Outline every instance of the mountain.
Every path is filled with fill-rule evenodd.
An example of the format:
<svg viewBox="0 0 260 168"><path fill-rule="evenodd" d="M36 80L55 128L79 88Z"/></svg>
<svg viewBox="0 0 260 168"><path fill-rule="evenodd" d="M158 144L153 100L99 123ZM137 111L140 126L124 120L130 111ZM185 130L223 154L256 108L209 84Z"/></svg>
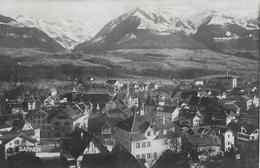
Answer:
<svg viewBox="0 0 260 168"><path fill-rule="evenodd" d="M36 28L33 28L27 27L21 23L9 17L4 16L0 15L0 38L1 40L0 47L5 48L31 48L44 51L53 52L57 52L64 51L65 49L51 38L45 33L40 30Z"/></svg>
<svg viewBox="0 0 260 168"><path fill-rule="evenodd" d="M65 19L59 18L54 21L47 21L33 17L29 17L22 15L16 16L16 20L22 23L28 27L34 27L40 29L57 42L64 47L70 50L79 44L89 40L97 33L99 27L97 25L93 24L84 24L84 22L78 20L72 19Z"/></svg>
<svg viewBox="0 0 260 168"><path fill-rule="evenodd" d="M234 17L226 15L216 11L205 11L196 14L190 18L193 21L194 25L198 27L198 29L194 36L194 38L204 44L211 49L216 50L220 50L222 51L226 49L239 49L252 50L257 48L259 41L258 37L259 27L259 22L256 18L248 17Z"/></svg>
<svg viewBox="0 0 260 168"><path fill-rule="evenodd" d="M205 47L193 39L188 36L196 32L196 27L194 27L193 23L188 19L189 15L186 11L179 12L175 12L175 16L170 10L156 9L138 8L111 21L104 26L96 35L96 36L89 41L81 44L76 47L74 51L92 52L99 51L103 51L112 49L135 48L191 48L189 49L198 48L205 48Z"/></svg>
<svg viewBox="0 0 260 168"><path fill-rule="evenodd" d="M216 51L220 51L226 44L229 48L233 48L237 49L244 45L246 49L255 49L258 40L259 22L256 18L250 17L241 17L228 15L212 10L208 10L200 12L194 11L187 9L161 8L141 8L139 7L109 22L90 40L75 47L74 51L93 52L117 49L160 48L177 48L198 49L209 48Z"/></svg>

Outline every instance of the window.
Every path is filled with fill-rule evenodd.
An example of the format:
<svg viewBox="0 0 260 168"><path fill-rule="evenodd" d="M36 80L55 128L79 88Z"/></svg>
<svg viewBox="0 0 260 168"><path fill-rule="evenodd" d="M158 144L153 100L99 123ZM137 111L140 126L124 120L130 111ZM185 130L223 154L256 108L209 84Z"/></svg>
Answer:
<svg viewBox="0 0 260 168"><path fill-rule="evenodd" d="M164 139L164 145L168 145L168 139Z"/></svg>
<svg viewBox="0 0 260 168"><path fill-rule="evenodd" d="M19 144L19 140L15 140L14 143L15 145Z"/></svg>
<svg viewBox="0 0 260 168"><path fill-rule="evenodd" d="M150 136L151 134L151 132L147 132L147 136Z"/></svg>
<svg viewBox="0 0 260 168"><path fill-rule="evenodd" d="M149 153L147 153L147 157L148 159L151 158L151 154Z"/></svg>
<svg viewBox="0 0 260 168"><path fill-rule="evenodd" d="M142 148L145 148L146 146L146 142L142 142Z"/></svg>
<svg viewBox="0 0 260 168"><path fill-rule="evenodd" d="M140 157L138 153L136 156L136 159L139 159Z"/></svg>
<svg viewBox="0 0 260 168"><path fill-rule="evenodd" d="M153 154L154 159L155 158L157 158L157 153L155 151Z"/></svg>
<svg viewBox="0 0 260 168"><path fill-rule="evenodd" d="M142 154L142 158L145 159L145 154Z"/></svg>
<svg viewBox="0 0 260 168"><path fill-rule="evenodd" d="M228 134L228 138L230 138L230 134Z"/></svg>
<svg viewBox="0 0 260 168"><path fill-rule="evenodd" d="M230 145L230 142L228 142L228 145Z"/></svg>
<svg viewBox="0 0 260 168"><path fill-rule="evenodd" d="M150 141L147 142L147 147L150 147L151 145Z"/></svg>
<svg viewBox="0 0 260 168"><path fill-rule="evenodd" d="M140 143L138 143L140 142L136 143L136 148L140 148Z"/></svg>

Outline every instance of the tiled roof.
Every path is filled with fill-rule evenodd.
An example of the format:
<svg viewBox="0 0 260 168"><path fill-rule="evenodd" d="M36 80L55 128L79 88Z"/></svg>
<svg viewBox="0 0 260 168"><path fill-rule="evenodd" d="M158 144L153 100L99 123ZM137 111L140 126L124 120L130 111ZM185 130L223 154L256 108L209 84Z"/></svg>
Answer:
<svg viewBox="0 0 260 168"><path fill-rule="evenodd" d="M8 132L3 133L1 137L0 136L0 140L4 141L2 143L2 144L6 144L7 143L13 139L17 137L21 137L29 141L30 142L35 143L38 141L25 134L22 130L14 129Z"/></svg>
<svg viewBox="0 0 260 168"><path fill-rule="evenodd" d="M120 144L117 144L111 152L109 153L91 154L87 154L83 156L82 164L82 168L88 168L86 167L97 168L144 168L144 166L139 163L131 153Z"/></svg>
<svg viewBox="0 0 260 168"><path fill-rule="evenodd" d="M79 128L75 130L70 134L68 141L68 146L72 156L73 156L76 158L80 155L81 155L84 150L88 147L89 147L91 141L101 152L108 152L107 148L103 146L101 142L92 134L82 129Z"/></svg>
<svg viewBox="0 0 260 168"><path fill-rule="evenodd" d="M197 146L198 147L216 146L220 146L221 145L216 142L216 140L215 142L213 138L207 135L192 135L194 136L189 136L188 138L190 143L193 145Z"/></svg>

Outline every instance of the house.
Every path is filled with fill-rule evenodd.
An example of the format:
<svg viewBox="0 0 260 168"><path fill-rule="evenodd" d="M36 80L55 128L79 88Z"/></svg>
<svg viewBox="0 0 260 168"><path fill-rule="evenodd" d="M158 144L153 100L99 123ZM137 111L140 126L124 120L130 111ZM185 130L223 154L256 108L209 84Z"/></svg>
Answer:
<svg viewBox="0 0 260 168"><path fill-rule="evenodd" d="M204 153L208 156L215 156L220 154L221 152L221 144L215 141L211 136L207 135L190 135L192 136L188 136L188 143L191 144L192 148L199 153Z"/></svg>
<svg viewBox="0 0 260 168"><path fill-rule="evenodd" d="M83 128L87 128L88 124L88 120L92 110L91 106L88 106L83 103L78 103L80 104L68 105L67 105L60 109L53 115L47 118L52 121L54 137L61 137L69 135L74 129L78 127Z"/></svg>
<svg viewBox="0 0 260 168"><path fill-rule="evenodd" d="M88 167L95 168L145 168L145 166L140 163L124 146L119 143L118 143L111 152L107 153L91 154L87 154L83 156L82 162L80 166L77 167L79 168L90 168Z"/></svg>
<svg viewBox="0 0 260 168"><path fill-rule="evenodd" d="M115 138L116 142L120 142L130 153L134 155L136 159L137 159L141 158L146 160L146 162L150 162L155 159L156 159L161 155L164 150L170 149L170 139L168 139L166 134L163 133L163 126L161 125L157 122L152 120L150 116L148 115L144 115L136 114L122 121L116 125L115 130Z"/></svg>
<svg viewBox="0 0 260 168"><path fill-rule="evenodd" d="M105 82L111 86L113 86L115 92L120 90L120 88L124 86L124 84L116 80L108 80Z"/></svg>
<svg viewBox="0 0 260 168"><path fill-rule="evenodd" d="M178 153L181 152L183 143L183 140L180 130L177 130L175 127L175 130L169 131L167 133L167 138L170 139L170 150L176 152L174 153Z"/></svg>
<svg viewBox="0 0 260 168"><path fill-rule="evenodd" d="M49 138L53 137L53 128L52 124L48 118L48 117L50 113L47 112L47 110L42 109L38 111L36 111L36 112L32 114L32 123L37 126L41 128L40 137L41 138Z"/></svg>
<svg viewBox="0 0 260 168"><path fill-rule="evenodd" d="M74 160L74 166L80 167L81 163L82 165L83 156L91 154L94 154L107 153L108 151L106 147L102 145L98 139L92 134L80 128L76 128L70 135L65 138L61 138L61 154L62 162L64 163L68 162L69 158Z"/></svg>
<svg viewBox="0 0 260 168"><path fill-rule="evenodd" d="M188 103L188 104L190 108L190 110L195 111L205 111L207 107L212 105L213 101L214 100L208 97L200 97L194 96L192 97L191 97L189 102Z"/></svg>
<svg viewBox="0 0 260 168"><path fill-rule="evenodd" d="M4 133L0 138L0 160L6 160L9 158L7 157L13 156L20 152L24 151L36 153L37 152L39 152L39 150L37 147L37 140L34 139L24 133L20 131L11 131Z"/></svg>
<svg viewBox="0 0 260 168"><path fill-rule="evenodd" d="M256 107L256 108L259 107L259 97L255 96L249 97L251 96L245 95L243 96L242 97L246 103L246 110L249 110L251 106Z"/></svg>
<svg viewBox="0 0 260 168"><path fill-rule="evenodd" d="M137 93L135 92L134 92L130 94L129 95L127 99L128 108L134 107L138 107L139 105L139 97Z"/></svg>
<svg viewBox="0 0 260 168"><path fill-rule="evenodd" d="M229 113L233 112L233 114L238 114L239 116L241 108L237 105L236 104L235 102L231 101L232 102L228 102L224 104L223 103L224 112L227 114L231 114Z"/></svg>
<svg viewBox="0 0 260 168"><path fill-rule="evenodd" d="M195 81L195 86L203 86L204 85L204 81L202 80L195 80L194 83Z"/></svg>
<svg viewBox="0 0 260 168"><path fill-rule="evenodd" d="M171 97L173 102L178 102L176 103L183 102L187 102L189 101L191 97L197 96L198 92L196 90L190 89L178 89L177 91L173 92L172 96Z"/></svg>
<svg viewBox="0 0 260 168"><path fill-rule="evenodd" d="M179 114L178 119L178 121L177 121L180 126L185 127L192 127L193 123L193 119L195 115L195 113L192 113L190 110L182 109Z"/></svg>
<svg viewBox="0 0 260 168"><path fill-rule="evenodd" d="M12 127L13 126L12 130L20 130L24 133L25 133L32 138L36 140L38 141L36 142L40 142L40 127L35 126L27 120L23 119L16 119L12 121L14 122L13 123Z"/></svg>
<svg viewBox="0 0 260 168"><path fill-rule="evenodd" d="M160 156L158 160L156 160L154 164L152 164L151 168L175 168L173 167L180 168L188 168L190 167L188 163L186 162L186 158L184 158L177 154L169 150L166 151Z"/></svg>
<svg viewBox="0 0 260 168"><path fill-rule="evenodd" d="M90 117L88 122L88 126L87 128L88 132L89 132L97 136L98 135L102 134L102 130L103 132L107 132L103 130L102 129L104 125L104 128L108 128L108 126L111 130L112 134L114 133L114 129L115 125L125 119L121 118L113 118L104 113L98 113L100 114L95 114L91 116Z"/></svg>
<svg viewBox="0 0 260 168"><path fill-rule="evenodd" d="M162 124L171 123L172 121L172 114L176 108L176 106L164 106L162 107L158 107L156 110L156 120L160 122Z"/></svg>
<svg viewBox="0 0 260 168"><path fill-rule="evenodd" d="M259 132L258 132L259 130L257 126L245 123L242 123L240 129L241 130L237 133L237 137L239 141L246 141L244 142L253 141L257 141L259 138Z"/></svg>
<svg viewBox="0 0 260 168"><path fill-rule="evenodd" d="M214 139L214 140L220 144L221 144L221 150L225 152L229 151L230 149L235 147L235 138L234 134L232 130L225 126L221 127L219 126L212 126L210 131L209 131L206 133Z"/></svg>
<svg viewBox="0 0 260 168"><path fill-rule="evenodd" d="M48 96L44 101L43 105L46 106L55 106L56 101L58 97L56 96Z"/></svg>
<svg viewBox="0 0 260 168"><path fill-rule="evenodd" d="M227 73L226 76L221 76L214 78L208 80L207 83L208 86L213 87L221 86L225 88L226 89L231 89L237 87L237 77L233 77L228 75Z"/></svg>

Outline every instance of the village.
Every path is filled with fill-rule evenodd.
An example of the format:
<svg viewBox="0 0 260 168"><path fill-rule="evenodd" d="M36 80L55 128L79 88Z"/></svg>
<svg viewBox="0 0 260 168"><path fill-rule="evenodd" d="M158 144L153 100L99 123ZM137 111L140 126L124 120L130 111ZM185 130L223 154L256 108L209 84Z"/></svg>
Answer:
<svg viewBox="0 0 260 168"><path fill-rule="evenodd" d="M32 90L21 83L17 83L12 89L1 92L0 117L0 168L11 167L42 167L81 168L159 168L176 167L180 168L197 167L223 167L254 168L258 167L258 156L259 130L258 126L259 110L259 81L255 79L248 80L226 73L206 79L202 78L198 79L177 81L172 85L154 81L150 82L137 80L129 81L110 79L101 82L92 77L86 82L80 82L68 88L62 88L51 87L44 90Z"/></svg>

